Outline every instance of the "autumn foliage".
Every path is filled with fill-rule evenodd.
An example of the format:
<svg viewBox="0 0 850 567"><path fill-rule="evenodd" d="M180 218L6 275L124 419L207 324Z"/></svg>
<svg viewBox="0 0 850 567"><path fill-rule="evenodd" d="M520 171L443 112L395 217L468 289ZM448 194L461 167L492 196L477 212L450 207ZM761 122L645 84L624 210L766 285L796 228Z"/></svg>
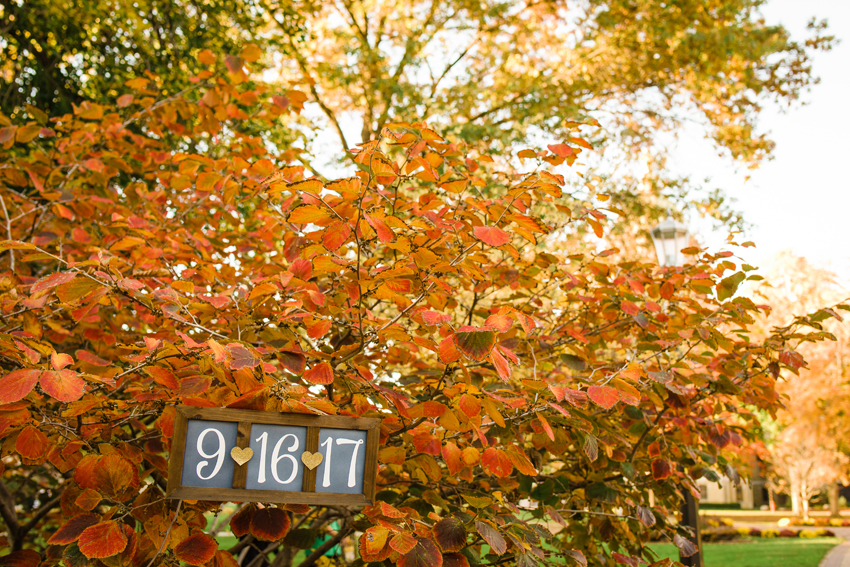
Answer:
<svg viewBox="0 0 850 567"><path fill-rule="evenodd" d="M185 93L162 94L153 79L130 79L112 107L84 102L72 114L50 117L30 106L23 122L2 118L0 257L0 448L0 512L10 553L0 558L0 565L142 567L181 563L219 567L293 564L297 548L306 567L338 543L356 546L356 563L425 567L507 564L630 565L655 561L645 542L667 537L689 553L688 531L674 520L684 490L695 492L696 478L725 473L752 430L754 409L776 409L775 381L783 368L799 368L800 327L787 327L757 343L747 330L762 308L734 293L750 272L727 252L710 255L691 249L693 263L678 269L637 261L614 262L615 251L572 246L570 236L579 225L602 236L617 211L569 200L581 154L592 150L581 133L594 127L574 122L569 139L497 161L474 147L446 139L423 123L392 123L346 156L357 172L347 179L325 180L304 171L297 147L271 151L263 129L295 122L306 98L302 90L277 91L250 76L259 51L249 45L239 57L200 53L206 67ZM377 503L364 509L248 504L229 517L218 503L165 499L168 454L177 404L383 418ZM239 538L219 550L219 531Z"/></svg>

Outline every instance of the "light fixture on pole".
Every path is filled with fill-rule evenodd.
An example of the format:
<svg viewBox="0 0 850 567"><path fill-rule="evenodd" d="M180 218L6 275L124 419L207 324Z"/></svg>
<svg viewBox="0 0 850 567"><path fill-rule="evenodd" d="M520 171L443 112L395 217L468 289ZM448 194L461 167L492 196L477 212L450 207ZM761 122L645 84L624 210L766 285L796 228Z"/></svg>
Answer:
<svg viewBox="0 0 850 567"><path fill-rule="evenodd" d="M671 218L668 213L667 218L652 229L651 234L660 266L680 266L684 264L684 254L680 251L688 246L689 239L689 235L687 226Z"/></svg>

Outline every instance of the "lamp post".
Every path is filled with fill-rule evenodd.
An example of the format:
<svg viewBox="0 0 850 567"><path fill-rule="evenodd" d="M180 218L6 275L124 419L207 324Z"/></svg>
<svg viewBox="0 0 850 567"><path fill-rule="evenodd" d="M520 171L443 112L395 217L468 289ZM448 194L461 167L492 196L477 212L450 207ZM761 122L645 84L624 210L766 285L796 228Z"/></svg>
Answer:
<svg viewBox="0 0 850 567"><path fill-rule="evenodd" d="M657 225L650 231L660 266L680 266L684 264L684 256L680 251L688 245L689 237L687 226L671 218L668 213L667 218Z"/></svg>
<svg viewBox="0 0 850 567"><path fill-rule="evenodd" d="M651 229L651 234L660 266L669 267L684 265L684 255L681 250L687 247L689 239L688 229L686 225L672 219L668 212L667 218ZM701 537L699 526L699 502L693 496L687 488L683 486L682 490L685 496L681 506L682 524L691 528L694 534L697 552L689 557L680 556L680 561L684 566L703 567Z"/></svg>

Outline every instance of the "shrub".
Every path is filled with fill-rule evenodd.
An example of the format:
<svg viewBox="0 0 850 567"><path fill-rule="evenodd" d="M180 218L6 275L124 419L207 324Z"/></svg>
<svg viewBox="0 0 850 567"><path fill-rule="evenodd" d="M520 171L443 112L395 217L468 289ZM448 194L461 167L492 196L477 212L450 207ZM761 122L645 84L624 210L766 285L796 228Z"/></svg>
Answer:
<svg viewBox="0 0 850 567"><path fill-rule="evenodd" d="M809 539L813 538L820 537L819 532L823 530L800 530L798 533L798 537L805 539Z"/></svg>
<svg viewBox="0 0 850 567"><path fill-rule="evenodd" d="M723 527L711 528L707 529L702 532L702 540L705 542L710 542L729 541L737 539L741 535L737 529L724 526Z"/></svg>
<svg viewBox="0 0 850 567"><path fill-rule="evenodd" d="M752 537L762 537L763 535L763 531L757 528L751 528L748 535Z"/></svg>
<svg viewBox="0 0 850 567"><path fill-rule="evenodd" d="M784 529L779 532L779 537L785 538L789 538L798 537L799 533L798 531L788 529Z"/></svg>
<svg viewBox="0 0 850 567"><path fill-rule="evenodd" d="M767 538L775 538L779 536L779 532L776 530L771 529L767 529L762 531L762 537Z"/></svg>

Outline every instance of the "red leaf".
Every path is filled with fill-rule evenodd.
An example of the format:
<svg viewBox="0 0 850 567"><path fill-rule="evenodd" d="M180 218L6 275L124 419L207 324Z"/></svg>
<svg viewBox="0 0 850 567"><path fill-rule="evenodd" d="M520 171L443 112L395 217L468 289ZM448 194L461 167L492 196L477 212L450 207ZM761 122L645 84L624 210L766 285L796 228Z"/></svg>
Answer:
<svg viewBox="0 0 850 567"><path fill-rule="evenodd" d="M375 230L382 243L392 243L395 239L395 235L382 218L372 215L365 215L367 221Z"/></svg>
<svg viewBox="0 0 850 567"><path fill-rule="evenodd" d="M82 532L79 538L78 543L79 550L89 559L100 559L110 557L119 553L125 549L128 543L128 539L120 524L115 521L104 521L87 528Z"/></svg>
<svg viewBox="0 0 850 567"><path fill-rule="evenodd" d="M102 501L102 496L97 491L87 488L74 500L76 505L84 510L91 511Z"/></svg>
<svg viewBox="0 0 850 567"><path fill-rule="evenodd" d="M495 527L488 522L484 521L476 521L475 523L476 529L481 536L490 546L492 551L498 555L504 554L507 549L507 544L505 540Z"/></svg>
<svg viewBox="0 0 850 567"><path fill-rule="evenodd" d="M212 559L218 547L217 542L211 537L203 533L197 533L180 542L174 549L175 556L180 560L193 565L199 566L206 563Z"/></svg>
<svg viewBox="0 0 850 567"><path fill-rule="evenodd" d="M612 556L615 561L620 564L628 565L631 567L637 567L638 563L637 559L627 556L617 552L613 552Z"/></svg>
<svg viewBox="0 0 850 567"><path fill-rule="evenodd" d="M78 539L84 530L96 524L101 519L99 515L91 513L82 513L70 519L51 536L47 543L53 545L66 545L72 543Z"/></svg>
<svg viewBox="0 0 850 567"><path fill-rule="evenodd" d="M474 396L467 394L462 394L458 403L459 408L470 418L479 415L481 408L481 404Z"/></svg>
<svg viewBox="0 0 850 567"><path fill-rule="evenodd" d="M441 313L434 311L423 311L418 314L426 325L438 325L443 323L447 323L452 318L447 314Z"/></svg>
<svg viewBox="0 0 850 567"><path fill-rule="evenodd" d="M42 389L49 395L55 399L64 402L71 402L80 398L83 394L85 390L85 385L83 380L78 376L77 372L67 369L57 371L44 371L39 379L39 383Z"/></svg>
<svg viewBox="0 0 850 567"><path fill-rule="evenodd" d="M511 238L509 233L496 227L486 226L478 226L473 228L473 232L476 238L489 245L496 247L501 246L509 242Z"/></svg>
<svg viewBox="0 0 850 567"><path fill-rule="evenodd" d="M490 355L490 359L496 369L499 376L503 381L508 382L511 376L511 369L508 362L497 349L493 349Z"/></svg>
<svg viewBox="0 0 850 567"><path fill-rule="evenodd" d="M666 460L662 459L657 459L652 462L652 475L655 480L662 480L667 478L671 476L672 471L670 463Z"/></svg>
<svg viewBox="0 0 850 567"><path fill-rule="evenodd" d="M574 152L573 148L572 148L566 144L559 144L547 145L548 149L553 153L558 156L562 158L566 158L572 155Z"/></svg>
<svg viewBox="0 0 850 567"><path fill-rule="evenodd" d="M299 352L288 350L284 350L279 353L278 357L281 364L287 369L294 374L299 375L303 373L306 365L306 357Z"/></svg>
<svg viewBox="0 0 850 567"><path fill-rule="evenodd" d="M75 278L77 272L69 271L62 272L58 272L41 279L33 285L30 291L31 294L35 294L41 291L51 289L57 286L68 282Z"/></svg>
<svg viewBox="0 0 850 567"><path fill-rule="evenodd" d="M467 542L467 536L464 524L460 519L452 517L441 520L434 525L433 529L433 533L435 541L444 552L454 552L459 551L465 547Z"/></svg>
<svg viewBox="0 0 850 567"><path fill-rule="evenodd" d="M22 399L33 390L42 371L35 369L18 369L4 376L0 381L0 403L5 404L16 402Z"/></svg>
<svg viewBox="0 0 850 567"><path fill-rule="evenodd" d="M265 541L277 541L281 539L286 535L290 528L291 522L289 515L283 509L277 508L264 508L255 512L251 521L250 531L257 539Z"/></svg>
<svg viewBox="0 0 850 567"><path fill-rule="evenodd" d="M441 553L437 546L430 539L420 538L417 542L413 549L399 559L397 563L398 567L442 567L443 563L443 558Z"/></svg>
<svg viewBox="0 0 850 567"><path fill-rule="evenodd" d="M351 229L347 223L339 222L335 222L326 229L322 239L322 243L327 250L334 251L347 241L351 233Z"/></svg>
<svg viewBox="0 0 850 567"><path fill-rule="evenodd" d="M611 408L620 400L619 392L614 388L607 386L592 386L588 388L587 393L588 397L597 404L606 409L606 410Z"/></svg>
<svg viewBox="0 0 850 567"><path fill-rule="evenodd" d="M543 429L552 442L555 440L555 436L550 424L548 422L542 415L538 413L537 417Z"/></svg>
<svg viewBox="0 0 850 567"><path fill-rule="evenodd" d="M41 562L41 555L37 552L33 550L18 550L4 556L0 557L0 566L9 567L37 567Z"/></svg>
<svg viewBox="0 0 850 567"><path fill-rule="evenodd" d="M452 337L454 344L459 351L468 357L476 361L481 362L489 355L495 344L496 340L496 333L492 328L486 327L479 327L463 326Z"/></svg>
<svg viewBox="0 0 850 567"><path fill-rule="evenodd" d="M305 372L303 375L304 379L313 384L332 384L334 380L333 370L328 362L321 362Z"/></svg>
<svg viewBox="0 0 850 567"><path fill-rule="evenodd" d="M439 355L442 362L446 364L449 364L458 360L461 355L460 351L456 348L453 337L449 337L440 342L438 349Z"/></svg>
<svg viewBox="0 0 850 567"><path fill-rule="evenodd" d="M443 567L471 567L466 557L461 554L457 553L451 553L443 556Z"/></svg>
<svg viewBox="0 0 850 567"><path fill-rule="evenodd" d="M620 303L621 309L626 313L633 316L638 314L640 311L639 307L634 303L628 300L624 299Z"/></svg>
<svg viewBox="0 0 850 567"><path fill-rule="evenodd" d="M26 426L19 434L15 443L15 447L18 453L26 459L35 460L42 458L45 454L48 448L48 441L46 435L33 426Z"/></svg>
<svg viewBox="0 0 850 567"><path fill-rule="evenodd" d="M317 339L325 335L330 329L332 325L332 320L319 320L308 328L307 331L308 336L313 339Z"/></svg>
<svg viewBox="0 0 850 567"><path fill-rule="evenodd" d="M144 369L145 373L152 377L156 383L160 384L172 390L179 390L179 383L177 377L171 370L160 367L150 367Z"/></svg>
<svg viewBox="0 0 850 567"><path fill-rule="evenodd" d="M51 364L54 370L60 370L74 363L73 359L70 355L63 353L51 353Z"/></svg>
<svg viewBox="0 0 850 567"><path fill-rule="evenodd" d="M509 331L514 320L506 314L493 314L488 317L485 322L485 325L493 328L497 330L501 333L505 333Z"/></svg>
<svg viewBox="0 0 850 567"><path fill-rule="evenodd" d="M410 552L417 544L417 539L413 536L407 533L398 533L390 540L390 547L401 555L404 555Z"/></svg>
<svg viewBox="0 0 850 567"><path fill-rule="evenodd" d="M231 532L237 537L241 537L249 533L253 516L257 509L254 504L249 504L240 510L231 518L230 525Z"/></svg>
<svg viewBox="0 0 850 567"><path fill-rule="evenodd" d="M231 358L230 363L230 370L238 370L242 368L255 368L261 363L261 359L255 356L253 352L244 346L238 343L228 343L227 348Z"/></svg>
<svg viewBox="0 0 850 567"><path fill-rule="evenodd" d="M454 475L461 471L465 466L461 459L462 452L461 451L454 442L447 442L442 448L441 452L442 456L448 467L450 474Z"/></svg>
<svg viewBox="0 0 850 567"><path fill-rule="evenodd" d="M110 362L97 356L90 352L85 350L77 350L75 354L76 354L77 359L88 364L100 367L105 367L111 364Z"/></svg>
<svg viewBox="0 0 850 567"><path fill-rule="evenodd" d="M508 477L513 469L513 465L509 457L503 450L490 447L484 451L481 457L481 463L484 470L489 474L502 478Z"/></svg>

